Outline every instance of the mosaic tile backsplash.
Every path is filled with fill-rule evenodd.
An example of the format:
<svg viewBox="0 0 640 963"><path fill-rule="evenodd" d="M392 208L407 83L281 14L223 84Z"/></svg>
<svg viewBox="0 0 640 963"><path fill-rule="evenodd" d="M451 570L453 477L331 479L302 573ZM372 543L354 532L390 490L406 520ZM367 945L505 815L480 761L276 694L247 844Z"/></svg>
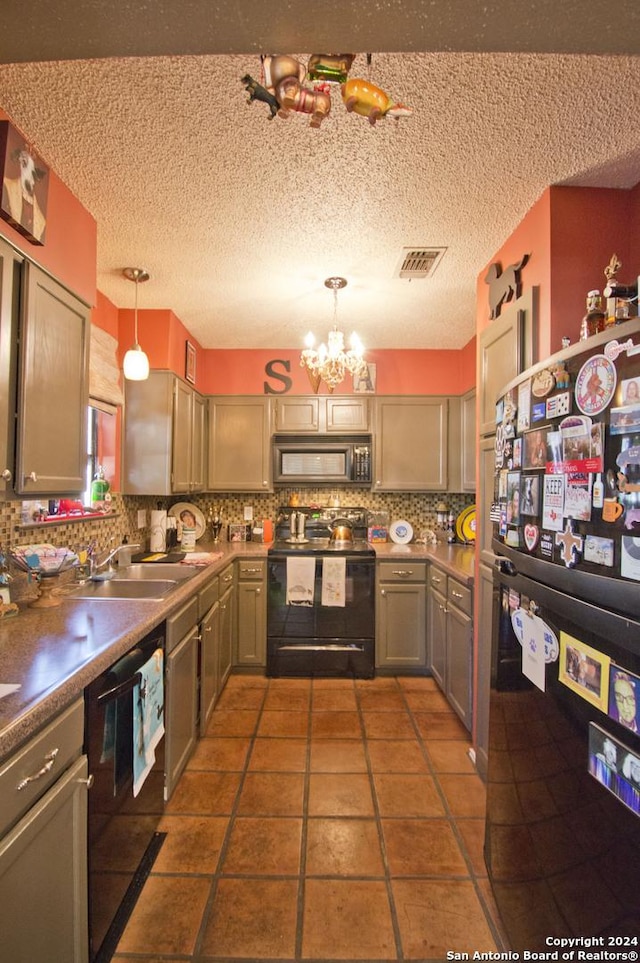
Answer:
<svg viewBox="0 0 640 963"><path fill-rule="evenodd" d="M416 536L424 529L436 529L436 507L442 500L456 516L475 500L473 495L456 493L374 493L357 489L281 489L275 493L206 493L158 500L157 496L130 496L113 493L112 500L113 512L109 516L84 520L24 525L22 521L22 501L0 501L0 542L7 549L19 544L47 541L58 547L68 546L77 551L95 539L100 548L106 547L113 538L113 545L120 543L125 535L130 543L140 543L144 549L148 548L150 511L158 506L159 500L165 509L180 501L190 501L200 509L206 518L210 508L220 508L225 523L243 522L245 505L253 508L254 519L270 518L275 520L278 508L287 505L293 492L299 495L301 505L315 504L327 505L337 497L342 507L359 506L374 512L387 512L390 520L403 519L410 522ZM139 510L145 510L147 525L139 530L137 524Z"/></svg>

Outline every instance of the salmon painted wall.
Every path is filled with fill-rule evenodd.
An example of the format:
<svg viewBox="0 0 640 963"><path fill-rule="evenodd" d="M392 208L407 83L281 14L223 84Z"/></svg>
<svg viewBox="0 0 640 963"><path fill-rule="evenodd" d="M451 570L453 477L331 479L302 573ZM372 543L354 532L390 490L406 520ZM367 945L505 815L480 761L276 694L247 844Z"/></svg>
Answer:
<svg viewBox="0 0 640 963"><path fill-rule="evenodd" d="M32 244L5 221L0 219L0 234L54 276L89 305L94 306L96 299L97 255L97 226L95 220L54 172L50 169L45 242L43 246ZM0 119L12 120L6 113L0 110Z"/></svg>
<svg viewBox="0 0 640 963"><path fill-rule="evenodd" d="M263 349L211 349L203 351L203 379L198 389L208 394L265 394L265 382L274 394L310 394L312 390L307 374L300 364L300 349L267 350ZM461 394L475 383L475 338L462 350L372 350L367 352L367 360L376 365L376 394ZM352 379L348 376L336 390L339 394L352 393ZM328 394L326 386L322 383L318 394Z"/></svg>
<svg viewBox="0 0 640 963"><path fill-rule="evenodd" d="M602 290L605 284L604 269L615 251L623 264L618 278L623 282L632 282L640 272L640 184L631 190L623 190L554 186L547 189L477 277L477 332L482 331L489 323L488 288L484 280L489 265L497 261L503 268L520 260L523 254L529 253L530 257L521 274L523 288L540 287L539 305L537 357L542 358L561 349L561 340L565 335L573 342L578 341L587 292L594 288Z"/></svg>

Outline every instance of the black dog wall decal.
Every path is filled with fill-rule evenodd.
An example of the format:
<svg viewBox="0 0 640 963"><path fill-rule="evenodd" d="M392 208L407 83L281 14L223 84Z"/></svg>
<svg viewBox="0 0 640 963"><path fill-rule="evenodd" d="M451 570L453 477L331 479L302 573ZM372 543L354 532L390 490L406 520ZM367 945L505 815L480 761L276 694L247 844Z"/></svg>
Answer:
<svg viewBox="0 0 640 963"><path fill-rule="evenodd" d="M499 316L503 304L513 299L517 299L521 293L521 285L520 272L529 259L529 254L524 254L519 263L508 265L503 272L499 262L494 262L489 268L484 280L489 286L490 319L494 319Z"/></svg>

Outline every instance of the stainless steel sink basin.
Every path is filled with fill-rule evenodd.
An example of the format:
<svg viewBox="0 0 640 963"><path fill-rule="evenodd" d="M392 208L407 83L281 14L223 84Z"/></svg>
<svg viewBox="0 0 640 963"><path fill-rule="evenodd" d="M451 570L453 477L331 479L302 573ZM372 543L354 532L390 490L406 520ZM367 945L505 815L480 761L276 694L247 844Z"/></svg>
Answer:
<svg viewBox="0 0 640 963"><path fill-rule="evenodd" d="M173 590L179 586L180 581L176 579L145 578L134 578L116 577L109 580L99 581L89 581L76 587L70 592L68 597L76 599L111 599L156 600L164 598Z"/></svg>
<svg viewBox="0 0 640 963"><path fill-rule="evenodd" d="M116 579L124 579L149 580L166 579L180 581L191 578L198 569L192 565L184 565L177 563L159 563L135 563L121 569L116 575Z"/></svg>

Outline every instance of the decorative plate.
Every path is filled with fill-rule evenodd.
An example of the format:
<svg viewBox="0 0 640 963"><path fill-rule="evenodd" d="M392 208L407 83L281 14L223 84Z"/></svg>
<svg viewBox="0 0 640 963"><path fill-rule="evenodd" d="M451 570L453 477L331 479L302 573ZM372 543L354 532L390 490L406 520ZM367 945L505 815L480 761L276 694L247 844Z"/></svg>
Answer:
<svg viewBox="0 0 640 963"><path fill-rule="evenodd" d="M196 540L200 538L204 534L206 527L205 519L201 511L194 504L182 502L174 505L168 510L167 514L181 521L184 525L184 520L181 515L185 512L190 512L193 516L195 520Z"/></svg>
<svg viewBox="0 0 640 963"><path fill-rule="evenodd" d="M476 506L471 504L458 515L455 525L456 536L460 542L474 542L476 538Z"/></svg>
<svg viewBox="0 0 640 963"><path fill-rule="evenodd" d="M551 392L555 386L555 380L551 372L546 368L536 374L533 378L531 392L536 398L543 398Z"/></svg>
<svg viewBox="0 0 640 963"><path fill-rule="evenodd" d="M584 363L577 376L575 387L575 396L578 407L583 414L588 415L599 414L608 406L615 392L617 381L617 374L615 366L603 353L591 357Z"/></svg>
<svg viewBox="0 0 640 963"><path fill-rule="evenodd" d="M413 536L413 529L410 523L404 520L397 520L399 521L392 522L389 531L390 539L396 544L406 544L410 542Z"/></svg>

